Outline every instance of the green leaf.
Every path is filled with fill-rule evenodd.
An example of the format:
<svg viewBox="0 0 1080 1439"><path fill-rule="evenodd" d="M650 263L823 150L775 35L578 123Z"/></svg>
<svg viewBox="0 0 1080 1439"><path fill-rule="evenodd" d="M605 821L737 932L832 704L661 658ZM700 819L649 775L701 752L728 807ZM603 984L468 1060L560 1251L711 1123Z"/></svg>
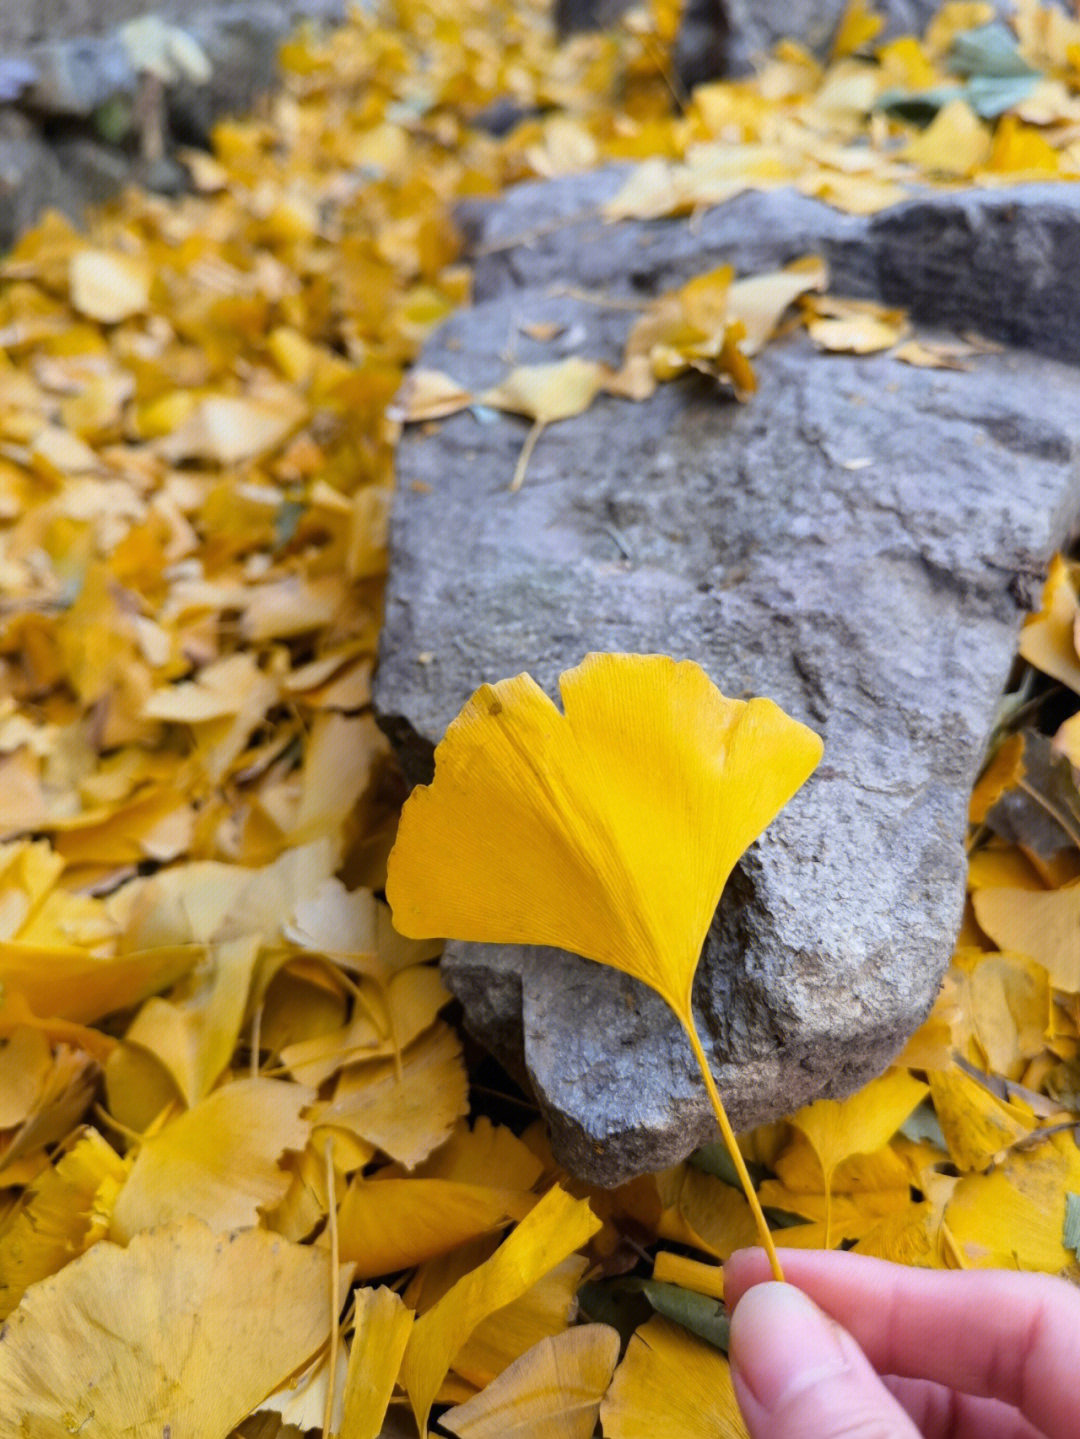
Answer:
<svg viewBox="0 0 1080 1439"><path fill-rule="evenodd" d="M1072 1193L1066 1193L1066 1210L1062 1241L1063 1247L1072 1251L1080 1260L1080 1194Z"/></svg>
<svg viewBox="0 0 1080 1439"><path fill-rule="evenodd" d="M1008 77L1031 76L1036 74L1020 54L1011 31L1001 21L993 21L976 29L958 34L954 39L949 58L949 66L956 73L970 77Z"/></svg>
<svg viewBox="0 0 1080 1439"><path fill-rule="evenodd" d="M642 1282L642 1291L656 1312L677 1323L724 1353L728 1351L730 1319L722 1302L672 1284L650 1280Z"/></svg>
<svg viewBox="0 0 1080 1439"><path fill-rule="evenodd" d="M650 1317L651 1306L644 1293L644 1279L624 1278L586 1282L578 1291L577 1297L580 1313L588 1321L608 1324L619 1332L624 1348L634 1331Z"/></svg>
<svg viewBox="0 0 1080 1439"><path fill-rule="evenodd" d="M703 1146L690 1155L688 1162L696 1169L717 1178L734 1189L742 1190L741 1183L726 1147L721 1140ZM761 1165L748 1161L746 1166L756 1187L768 1176L768 1171Z"/></svg>
<svg viewBox="0 0 1080 1439"><path fill-rule="evenodd" d="M975 76L967 84L965 93L971 108L984 119L993 119L1010 110L1030 96L1037 83L1037 76L1029 74L1021 76Z"/></svg>

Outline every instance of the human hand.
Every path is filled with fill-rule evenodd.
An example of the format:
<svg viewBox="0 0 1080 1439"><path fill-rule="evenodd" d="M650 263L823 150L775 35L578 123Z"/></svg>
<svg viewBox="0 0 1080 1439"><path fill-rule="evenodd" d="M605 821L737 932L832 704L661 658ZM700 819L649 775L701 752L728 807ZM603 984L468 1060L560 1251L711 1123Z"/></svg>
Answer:
<svg viewBox="0 0 1080 1439"><path fill-rule="evenodd" d="M733 1311L730 1354L736 1393L752 1439L1017 1439L1076 1439L1080 1426L1080 1289L1048 1275L990 1270L948 1271L915 1269L845 1252L783 1250L782 1260L788 1284L773 1283L763 1250L742 1250L724 1266L725 1300Z"/></svg>

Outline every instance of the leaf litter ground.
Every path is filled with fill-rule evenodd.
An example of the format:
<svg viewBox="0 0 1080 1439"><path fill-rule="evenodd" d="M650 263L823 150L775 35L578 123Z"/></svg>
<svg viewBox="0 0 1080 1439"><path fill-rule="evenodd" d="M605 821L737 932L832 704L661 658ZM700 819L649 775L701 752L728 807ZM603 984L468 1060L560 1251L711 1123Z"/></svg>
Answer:
<svg viewBox="0 0 1080 1439"><path fill-rule="evenodd" d="M784 326L803 323L819 346L925 365L976 365L979 343L935 346L913 335L904 314L829 294L826 267L812 256L767 277L714 271L643 307L617 372L585 356L508 372L493 392L468 396L451 376L407 371L427 333L469 295L453 202L616 158L637 162L608 216L692 215L744 188L788 185L864 214L923 186L1076 179L1080 170L1080 22L1025 2L1008 30L980 3L947 4L924 35L878 43L880 17L851 5L825 65L788 42L750 79L680 93L667 57L678 17L671 5L629 14L618 32L555 45L544 15L519 3L407 0L327 37L302 31L282 49L283 87L258 116L219 124L212 153L187 156L194 192L174 202L132 191L78 230L54 214L26 234L0 267L0 1038L0 1435L114 1434L287 1439L318 1429L355 1438L410 1432L414 1415L463 1436L739 1434L724 1348L722 1259L755 1237L751 1213L718 1146L611 1192L586 1192L555 1165L540 1127L489 1065L465 1053L434 964L439 946L397 936L381 894L403 788L369 710L396 436L403 422L428 423L467 404L498 405L527 417L518 486L542 427L581 412L602 389L635 401L692 368L752 404L752 357ZM1080 1276L1080 945L1079 569L1065 556L1054 563L972 800L968 914L936 1009L888 1073L845 1102L822 1101L741 1139L778 1245L843 1246L921 1266L1006 1266ZM503 139L483 128L489 106L509 98L522 118Z"/></svg>

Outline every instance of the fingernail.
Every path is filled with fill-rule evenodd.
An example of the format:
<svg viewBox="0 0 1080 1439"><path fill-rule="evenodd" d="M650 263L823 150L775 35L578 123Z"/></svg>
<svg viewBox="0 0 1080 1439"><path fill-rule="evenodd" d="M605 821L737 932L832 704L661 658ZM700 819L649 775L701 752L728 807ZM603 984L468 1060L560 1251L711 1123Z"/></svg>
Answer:
<svg viewBox="0 0 1080 1439"><path fill-rule="evenodd" d="M734 1368L763 1409L771 1414L794 1395L822 1379L844 1372L849 1362L840 1344L837 1327L803 1293L789 1284L772 1282L757 1285L746 1292L737 1305L731 1322L730 1357Z"/></svg>

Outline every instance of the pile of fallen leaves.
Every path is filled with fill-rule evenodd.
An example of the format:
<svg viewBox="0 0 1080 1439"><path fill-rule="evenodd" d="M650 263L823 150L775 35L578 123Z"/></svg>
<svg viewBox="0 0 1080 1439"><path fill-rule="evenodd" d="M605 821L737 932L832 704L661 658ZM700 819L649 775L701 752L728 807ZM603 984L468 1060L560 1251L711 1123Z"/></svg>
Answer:
<svg viewBox="0 0 1080 1439"><path fill-rule="evenodd" d="M877 17L853 4L827 66L786 44L749 80L709 85L673 104L672 12L630 14L620 32L556 46L544 15L515 0L405 0L328 37L302 32L283 49L283 88L259 117L220 124L213 155L189 155L194 193L175 201L131 192L80 230L50 215L0 265L0 1200L0 1436L89 1432L289 1439L316 1428L358 1439L432 1410L457 1435L570 1433L618 1436L739 1432L724 1353L721 1258L754 1237L750 1212L718 1150L610 1192L587 1194L558 1169L538 1124L511 1128L474 1096L430 946L400 938L380 897L402 789L369 709L397 426L462 403L504 404L541 426L582 410L603 387L634 400L693 366L750 395L752 362L794 301L818 342L840 350L903 347L905 317L827 295L824 268L812 258L769 277L705 276L645 309L615 375L586 358L507 376L494 394L462 397L448 377L420 378L392 405L423 337L469 294L452 213L456 199L615 158L638 161L610 215L688 214L748 186L788 185L864 213L924 185L1074 177L1080 169L1080 22L1023 3L1014 33L986 27L989 5L948 4L925 38L875 44ZM970 910L941 1000L894 1070L845 1103L822 1102L744 1139L779 1244L843 1245L917 1264L1070 1270L1080 1241L1080 828L1076 569L1059 561L1021 652L1030 665L1008 703L973 804ZM502 139L490 132L508 105L522 118ZM924 347L915 363L968 362Z"/></svg>

